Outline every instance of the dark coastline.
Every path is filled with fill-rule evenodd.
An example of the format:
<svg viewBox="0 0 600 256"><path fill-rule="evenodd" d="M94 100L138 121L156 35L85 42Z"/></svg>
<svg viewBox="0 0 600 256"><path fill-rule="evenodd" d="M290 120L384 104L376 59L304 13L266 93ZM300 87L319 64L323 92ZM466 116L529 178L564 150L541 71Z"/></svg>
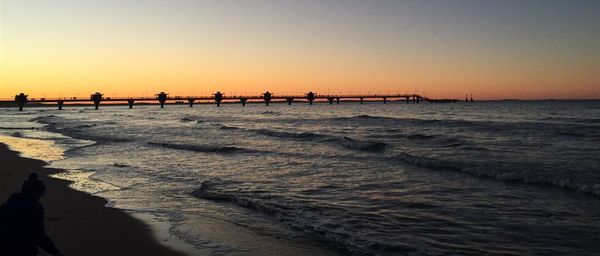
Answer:
<svg viewBox="0 0 600 256"><path fill-rule="evenodd" d="M9 150L7 146L0 143L0 202L4 202L13 192L18 192L23 181L31 171L37 171L47 187L46 197L41 200L46 212L45 219L47 233L64 255L84 255L88 256L103 255L171 255L175 256L184 255L159 243L148 225L121 210L104 207L107 202L105 199L74 190L67 185L71 182L50 177L48 175L62 171L57 169L45 168L46 163L40 160L31 159L22 157L16 152Z"/></svg>

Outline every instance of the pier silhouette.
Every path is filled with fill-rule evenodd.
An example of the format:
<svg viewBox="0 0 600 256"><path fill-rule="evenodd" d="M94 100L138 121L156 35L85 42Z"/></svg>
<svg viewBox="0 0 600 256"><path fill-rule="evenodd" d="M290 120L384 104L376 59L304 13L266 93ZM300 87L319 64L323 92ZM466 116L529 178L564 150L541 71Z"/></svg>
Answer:
<svg viewBox="0 0 600 256"><path fill-rule="evenodd" d="M244 106L248 103L263 103L268 106L271 103L286 103L291 106L293 102L302 103L307 103L311 105L318 102L333 104L333 103L340 104L340 102L358 102L363 105L365 101L380 101L386 104L390 101L394 100L409 103L419 103L424 101L432 103L458 102L454 99L434 99L422 96L418 94L389 94L381 95L375 94L361 95L331 95L319 94L311 91L303 95L278 95L267 91L259 95L251 96L233 95L229 96L218 91L210 96L171 96L167 93L161 92L152 97L105 97L102 93L98 92L91 94L89 98L68 97L58 98L31 98L25 93L16 94L14 101L10 100L0 100L0 104L11 104L16 103L21 112L27 103L42 105L56 105L60 111L65 104L87 104L92 103L97 111L102 102L112 104L127 104L131 109L136 102L141 103L159 103L162 109L167 102L178 103L183 103L187 102L191 108L196 103L204 103L215 104L218 108L223 103L239 103ZM472 95L470 102L473 102Z"/></svg>

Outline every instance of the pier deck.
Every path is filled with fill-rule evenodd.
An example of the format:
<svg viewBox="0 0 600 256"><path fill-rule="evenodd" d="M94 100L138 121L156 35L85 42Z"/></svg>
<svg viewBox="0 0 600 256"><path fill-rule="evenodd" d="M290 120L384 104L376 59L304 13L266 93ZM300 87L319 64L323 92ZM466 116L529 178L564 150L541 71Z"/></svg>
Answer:
<svg viewBox="0 0 600 256"><path fill-rule="evenodd" d="M21 93L15 96L14 100L10 99L0 100L0 104L5 105L13 105L18 106L21 111L26 104L49 105L56 105L60 111L65 104L93 104L96 109L103 103L128 105L132 109L135 103L159 103L162 109L165 103L187 103L191 108L196 103L206 103L215 104L219 107L223 103L240 103L243 107L247 103L263 103L267 105L271 103L286 103L290 105L294 102L300 103L302 102L312 104L318 102L322 102L332 104L338 104L345 101L356 101L362 104L366 101L381 101L384 103L391 101L404 101L407 103L420 103L421 101L434 102L455 102L458 100L450 99L432 99L416 94L388 94L380 95L376 94L362 95L325 95L309 92L304 95L278 95L268 92L258 95L245 96L243 95L228 95L218 92L210 96L170 96L166 93L162 92L153 97L104 97L102 93L97 92L85 98L72 97L52 98L29 98L27 94Z"/></svg>

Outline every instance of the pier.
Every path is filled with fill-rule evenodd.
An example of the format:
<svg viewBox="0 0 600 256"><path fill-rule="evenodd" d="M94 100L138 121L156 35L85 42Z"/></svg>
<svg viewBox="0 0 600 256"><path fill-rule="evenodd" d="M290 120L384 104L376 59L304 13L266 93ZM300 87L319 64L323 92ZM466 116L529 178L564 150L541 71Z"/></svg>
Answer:
<svg viewBox="0 0 600 256"><path fill-rule="evenodd" d="M105 97L102 93L98 92L91 94L89 98L68 97L58 98L30 98L26 93L20 93L15 96L14 100L0 100L0 104L4 105L9 104L15 104L21 112L28 103L39 105L55 105L61 111L66 104L86 104L93 105L96 111L102 103L109 104L126 104L131 110L136 102L148 104L158 103L162 109L166 103L187 103L191 108L196 103L215 104L218 108L224 103L239 103L242 107L249 103L262 103L268 106L272 103L286 103L291 106L294 103L307 103L311 105L318 102L333 105L338 105L342 102L358 102L363 105L365 101L376 101L385 104L391 101L399 101L409 103L420 103L424 101L432 103L436 103L457 102L459 100L451 99L433 99L422 96L418 94L390 94L380 95L376 94L362 95L330 95L320 94L310 91L303 95L280 95L267 91L260 95L249 96L235 95L227 95L218 91L210 96L170 96L165 92L161 92L152 97Z"/></svg>

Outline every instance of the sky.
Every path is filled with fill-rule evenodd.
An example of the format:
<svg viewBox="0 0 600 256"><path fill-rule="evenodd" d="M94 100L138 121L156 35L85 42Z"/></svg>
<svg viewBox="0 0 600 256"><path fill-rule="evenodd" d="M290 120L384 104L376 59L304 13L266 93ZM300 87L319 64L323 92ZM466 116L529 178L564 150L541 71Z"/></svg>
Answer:
<svg viewBox="0 0 600 256"><path fill-rule="evenodd" d="M0 98L10 98L22 91L33 97L60 97L87 96L96 90L113 97L148 96L164 91L174 95L207 95L218 90L227 94L256 94L268 90L277 94L302 94L310 90L323 94L418 93L434 98L462 98L469 92L477 99L548 99L600 98L600 1L556 0L425 0L421 1L379 0L214 0L0 0Z"/></svg>

